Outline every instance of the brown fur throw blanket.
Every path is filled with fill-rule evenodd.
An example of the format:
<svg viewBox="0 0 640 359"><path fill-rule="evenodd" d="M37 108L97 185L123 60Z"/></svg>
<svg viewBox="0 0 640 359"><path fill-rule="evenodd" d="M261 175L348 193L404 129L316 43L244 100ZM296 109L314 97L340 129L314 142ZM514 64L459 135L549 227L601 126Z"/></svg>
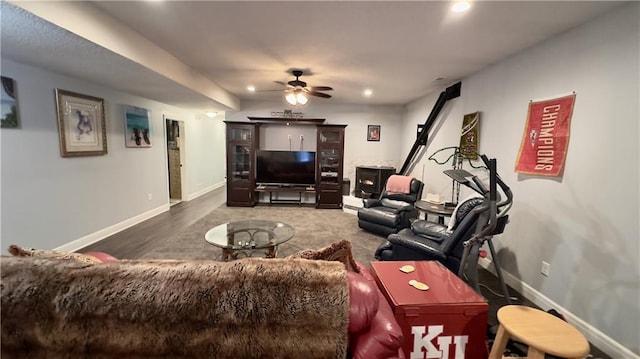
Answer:
<svg viewBox="0 0 640 359"><path fill-rule="evenodd" d="M352 246L350 241L346 240L340 240L342 241L335 242L325 247L315 250L309 249L303 250L287 257L288 258L301 258L314 260L337 261L343 263L347 271L359 273L360 271L358 266L352 254Z"/></svg>
<svg viewBox="0 0 640 359"><path fill-rule="evenodd" d="M301 358L345 358L347 349L348 290L344 266L337 262L252 258L229 262L197 261L127 261L99 264L85 264L67 260L11 257L1 257L1 358Z"/></svg>

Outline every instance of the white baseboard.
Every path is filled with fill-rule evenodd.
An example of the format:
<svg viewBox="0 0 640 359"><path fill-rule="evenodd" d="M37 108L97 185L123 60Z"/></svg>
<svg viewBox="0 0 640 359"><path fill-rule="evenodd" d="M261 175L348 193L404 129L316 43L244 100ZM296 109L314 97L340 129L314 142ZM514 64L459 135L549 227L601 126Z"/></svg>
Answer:
<svg viewBox="0 0 640 359"><path fill-rule="evenodd" d="M156 208L131 218L93 233L86 236L67 243L54 249L54 250L72 252L76 251L110 236L153 217L169 210L171 204L165 204ZM226 182L222 181L190 195L184 200L187 201L192 200L210 192L225 186Z"/></svg>
<svg viewBox="0 0 640 359"><path fill-rule="evenodd" d="M514 288L521 288L521 294L526 298L537 306L544 310L554 309L561 313L569 323L576 327L582 333L583 333L589 342L608 355L613 358L640 359L640 356L637 355L583 320L559 305L535 289L503 269L501 270L506 284ZM492 262L489 258L481 258L479 261L480 266L488 270L495 275L496 275Z"/></svg>
<svg viewBox="0 0 640 359"><path fill-rule="evenodd" d="M83 237L67 243L53 250L68 252L73 252L85 247L137 224L142 222L159 214L168 211L170 207L168 203L136 216Z"/></svg>
<svg viewBox="0 0 640 359"><path fill-rule="evenodd" d="M226 185L226 181L222 181L214 184L199 191L191 194L187 196L188 197L183 200L188 201L189 201L199 197L208 193L214 190L225 186Z"/></svg>
<svg viewBox="0 0 640 359"><path fill-rule="evenodd" d="M363 206L363 200L364 199L353 196L349 195L350 196L344 196L343 194L343 206L347 206L351 208L362 208Z"/></svg>
<svg viewBox="0 0 640 359"><path fill-rule="evenodd" d="M357 215L357 213L358 209L363 207L363 200L360 198L353 196L344 196L343 194L343 212L348 213L353 215Z"/></svg>
<svg viewBox="0 0 640 359"><path fill-rule="evenodd" d="M343 206L343 212L354 215L357 215L357 209L350 208L344 205Z"/></svg>

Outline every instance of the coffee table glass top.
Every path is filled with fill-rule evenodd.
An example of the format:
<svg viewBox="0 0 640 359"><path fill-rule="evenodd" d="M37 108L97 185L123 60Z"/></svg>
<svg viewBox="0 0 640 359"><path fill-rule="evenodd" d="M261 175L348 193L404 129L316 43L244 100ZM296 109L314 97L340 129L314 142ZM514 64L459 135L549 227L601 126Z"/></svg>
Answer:
<svg viewBox="0 0 640 359"><path fill-rule="evenodd" d="M206 232L205 237L206 241L211 244L220 248L233 250L252 249L273 248L291 239L295 233L294 229L290 225L280 222L268 220L240 220L219 225Z"/></svg>

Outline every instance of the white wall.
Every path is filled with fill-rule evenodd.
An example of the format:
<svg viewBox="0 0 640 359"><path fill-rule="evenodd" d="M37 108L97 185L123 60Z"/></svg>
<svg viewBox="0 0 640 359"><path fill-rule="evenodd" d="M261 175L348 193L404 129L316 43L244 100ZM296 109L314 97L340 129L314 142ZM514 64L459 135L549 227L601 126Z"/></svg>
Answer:
<svg viewBox="0 0 640 359"><path fill-rule="evenodd" d="M520 290L538 297L538 303L568 312L593 343L616 358L628 358L640 353L638 336L640 332L639 199L639 150L640 6L634 3L506 59L462 81L462 96L448 104L449 112L428 150L429 154L441 147L458 145L463 114L481 111L480 152L497 159L499 173L514 192L514 206L510 214L511 221L505 232L494 240L502 266L514 279L522 282ZM572 91L577 93L571 128L571 134L564 174L561 178L554 178L518 175L513 171L525 124L529 100L552 97ZM424 121L437 96L431 95L409 104L404 136L412 136L416 123ZM434 193L450 191L451 182L441 172L445 167L423 161L428 173L426 188ZM551 274L547 278L540 274L542 260L551 263ZM409 141L403 141L408 152Z"/></svg>
<svg viewBox="0 0 640 359"><path fill-rule="evenodd" d="M74 250L158 213L168 210L167 157L163 114L169 113L186 124L186 149L190 167L187 171L186 197L224 183L224 141L223 124L219 119L200 119L198 114L82 81L11 61L2 58L2 75L16 79L21 125L20 129L2 129L0 133L1 163L1 201L2 211L1 238L3 251L11 243L32 247L49 249L62 246ZM56 87L105 99L105 107L108 154L103 156L64 158L60 156L54 91ZM126 148L124 144L123 104L151 109L152 133L152 148Z"/></svg>
<svg viewBox="0 0 640 359"><path fill-rule="evenodd" d="M182 199L190 200L211 190L226 184L226 157L224 113L219 113L214 119L207 117L205 114L199 113L195 115L195 120L185 121L185 139L186 143L185 154L185 161L183 164L183 169L186 173L187 181L187 196Z"/></svg>

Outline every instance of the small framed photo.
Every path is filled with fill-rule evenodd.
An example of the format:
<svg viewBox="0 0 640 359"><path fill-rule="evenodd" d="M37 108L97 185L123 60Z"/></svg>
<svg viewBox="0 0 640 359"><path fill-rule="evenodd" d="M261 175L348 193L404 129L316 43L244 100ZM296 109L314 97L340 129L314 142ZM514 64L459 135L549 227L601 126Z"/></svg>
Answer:
<svg viewBox="0 0 640 359"><path fill-rule="evenodd" d="M12 78L1 76L1 83L2 85L0 99L1 104L0 127L3 128L18 128L20 124L19 120L18 109L17 95L16 82Z"/></svg>
<svg viewBox="0 0 640 359"><path fill-rule="evenodd" d="M103 99L91 96L58 89L56 89L56 98L58 117L58 125L61 153L62 157L91 156L107 154L106 128L105 124L104 101Z"/></svg>
<svg viewBox="0 0 640 359"><path fill-rule="evenodd" d="M125 126L125 143L126 147L138 147L140 148L152 146L151 140L150 111L143 108L132 106L124 106Z"/></svg>
<svg viewBox="0 0 640 359"><path fill-rule="evenodd" d="M380 141L380 125L368 125L367 134L367 141Z"/></svg>

